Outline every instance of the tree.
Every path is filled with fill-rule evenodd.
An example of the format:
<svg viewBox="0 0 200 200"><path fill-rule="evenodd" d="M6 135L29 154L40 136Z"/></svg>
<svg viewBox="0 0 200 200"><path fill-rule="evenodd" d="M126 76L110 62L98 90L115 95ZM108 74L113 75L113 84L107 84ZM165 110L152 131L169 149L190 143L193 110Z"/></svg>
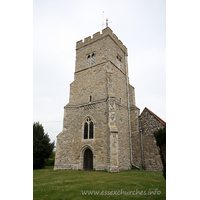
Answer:
<svg viewBox="0 0 200 200"><path fill-rule="evenodd" d="M166 124L164 127L154 132L154 138L155 136L157 146L159 146L160 150L161 162L162 160L163 168L163 175L166 181L166 163L164 158L163 153L161 149L161 146L164 144L166 144Z"/></svg>
<svg viewBox="0 0 200 200"><path fill-rule="evenodd" d="M50 155L52 152L54 148L55 141L54 140L51 144L50 141L50 139L47 133L45 135L44 130L42 124L41 124L38 122L34 122L33 125L33 169L40 169L44 167L45 163L45 159L47 159Z"/></svg>

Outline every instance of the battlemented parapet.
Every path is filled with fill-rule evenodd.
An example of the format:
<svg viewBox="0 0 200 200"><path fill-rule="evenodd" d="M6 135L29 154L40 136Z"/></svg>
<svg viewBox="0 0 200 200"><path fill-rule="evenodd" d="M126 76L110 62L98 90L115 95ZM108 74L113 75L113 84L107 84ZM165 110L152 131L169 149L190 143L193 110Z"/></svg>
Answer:
<svg viewBox="0 0 200 200"><path fill-rule="evenodd" d="M76 44L76 50L77 50L85 46L97 41L98 40L99 40L108 35L112 38L115 43L127 54L125 55L128 55L127 48L118 38L109 27L106 28L102 30L102 34L100 34L100 32L95 33L91 39L91 36L84 38L84 43L83 40L78 41Z"/></svg>

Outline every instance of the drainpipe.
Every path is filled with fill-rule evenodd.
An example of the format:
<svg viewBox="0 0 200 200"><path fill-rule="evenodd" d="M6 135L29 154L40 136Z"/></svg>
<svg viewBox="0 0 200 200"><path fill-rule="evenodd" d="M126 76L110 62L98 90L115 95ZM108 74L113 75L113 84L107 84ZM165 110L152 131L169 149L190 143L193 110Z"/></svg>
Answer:
<svg viewBox="0 0 200 200"><path fill-rule="evenodd" d="M127 93L128 101L127 99L128 103L128 111L129 125L130 140L130 145L131 159L130 158L131 162L131 165L139 169L140 169L139 167L133 164L132 153L132 141L131 126L130 114L130 110L129 95L129 86L128 73L127 58L126 52L125 54L124 52L125 62L126 77L127 81Z"/></svg>
<svg viewBox="0 0 200 200"><path fill-rule="evenodd" d="M144 169L144 165L143 156L143 146L142 133L142 128L140 128L141 140L141 145L142 159L142 169Z"/></svg>

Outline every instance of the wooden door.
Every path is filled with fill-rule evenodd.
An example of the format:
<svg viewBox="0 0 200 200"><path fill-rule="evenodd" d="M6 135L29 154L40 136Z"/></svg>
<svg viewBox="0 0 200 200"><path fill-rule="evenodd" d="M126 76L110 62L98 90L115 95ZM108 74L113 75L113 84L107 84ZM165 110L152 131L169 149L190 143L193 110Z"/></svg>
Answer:
<svg viewBox="0 0 200 200"><path fill-rule="evenodd" d="M89 149L87 149L84 153L84 169L85 171L89 171L93 170L93 154L91 150Z"/></svg>

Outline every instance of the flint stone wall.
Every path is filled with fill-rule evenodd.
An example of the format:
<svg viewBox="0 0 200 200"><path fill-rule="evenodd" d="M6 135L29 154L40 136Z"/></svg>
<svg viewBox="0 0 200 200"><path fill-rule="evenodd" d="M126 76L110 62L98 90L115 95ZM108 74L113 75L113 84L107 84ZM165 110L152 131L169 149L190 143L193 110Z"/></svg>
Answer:
<svg viewBox="0 0 200 200"><path fill-rule="evenodd" d="M139 117L139 125L140 129L142 129L143 150L143 154L144 166L146 170L153 171L162 171L163 168L159 152L159 148L156 144L156 140L153 133L159 129L164 127L164 124L155 117L149 110L145 108L141 115Z"/></svg>

